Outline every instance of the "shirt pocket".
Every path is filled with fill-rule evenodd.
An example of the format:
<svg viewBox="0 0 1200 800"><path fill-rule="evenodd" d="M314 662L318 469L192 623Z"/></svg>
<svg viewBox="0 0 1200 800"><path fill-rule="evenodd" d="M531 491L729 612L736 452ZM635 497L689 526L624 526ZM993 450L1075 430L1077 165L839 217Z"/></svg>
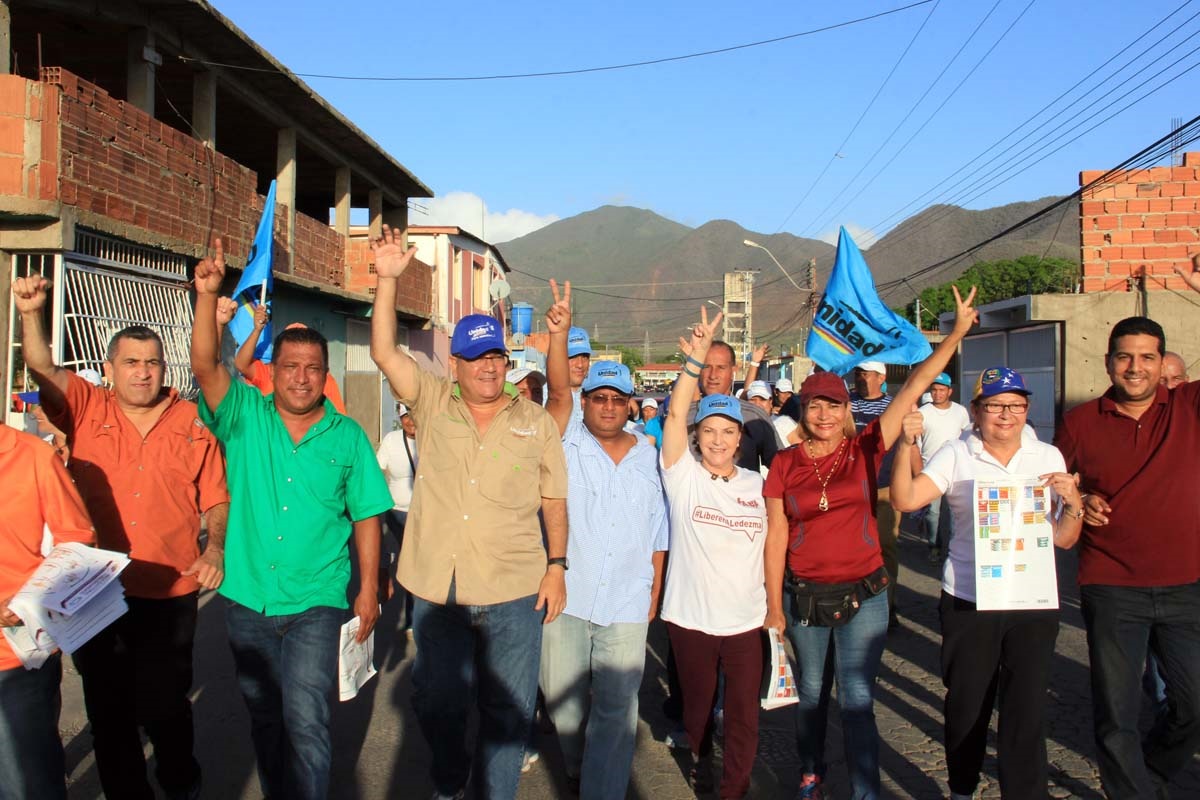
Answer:
<svg viewBox="0 0 1200 800"><path fill-rule="evenodd" d="M541 451L537 441L532 437L521 437L509 435L503 438L497 448L497 458L493 459L486 453L480 463L480 494L499 507L515 510L535 510L540 504L540 461Z"/></svg>
<svg viewBox="0 0 1200 800"><path fill-rule="evenodd" d="M301 468L308 473L305 477L317 497L324 499L339 507L344 506L346 488L350 472L354 465L352 459L346 454L331 448L323 448L319 450L314 449L301 464Z"/></svg>
<svg viewBox="0 0 1200 800"><path fill-rule="evenodd" d="M427 473L431 473L431 477L446 477L445 473L449 472L462 463L463 455L469 451L472 446L472 435L465 424L452 421L443 416L435 419L431 424L430 436L426 440L429 444L428 448L420 451L420 455L416 462L418 475L423 476Z"/></svg>

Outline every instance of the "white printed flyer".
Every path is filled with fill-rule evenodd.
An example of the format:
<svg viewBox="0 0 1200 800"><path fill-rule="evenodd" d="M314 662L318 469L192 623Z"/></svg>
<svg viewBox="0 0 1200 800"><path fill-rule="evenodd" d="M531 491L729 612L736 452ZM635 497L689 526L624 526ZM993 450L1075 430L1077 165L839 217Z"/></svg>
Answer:
<svg viewBox="0 0 1200 800"><path fill-rule="evenodd" d="M1052 492L1037 477L1013 477L1000 480L975 480L975 518L974 533L976 576L976 604L978 610L1018 610L1055 609L1059 607L1051 515L1053 502Z"/></svg>

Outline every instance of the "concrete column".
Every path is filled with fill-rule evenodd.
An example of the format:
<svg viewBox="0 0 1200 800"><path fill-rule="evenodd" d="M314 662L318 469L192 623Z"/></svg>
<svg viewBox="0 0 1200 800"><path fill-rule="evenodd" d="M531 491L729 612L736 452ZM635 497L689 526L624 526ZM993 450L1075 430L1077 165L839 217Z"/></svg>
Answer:
<svg viewBox="0 0 1200 800"><path fill-rule="evenodd" d="M385 208L382 214L382 222L388 224L393 230L400 230L404 232L403 241L403 246L407 247L408 208L406 204L401 206Z"/></svg>
<svg viewBox="0 0 1200 800"><path fill-rule="evenodd" d="M11 72L11 13L9 0L0 0L0 73L6 74Z"/></svg>
<svg viewBox="0 0 1200 800"><path fill-rule="evenodd" d="M155 83L156 61L160 61L154 49L155 41L153 32L145 28L135 28L129 32L127 46L127 75L126 100L152 116L155 112Z"/></svg>
<svg viewBox="0 0 1200 800"><path fill-rule="evenodd" d="M368 194L369 218L369 236L372 240L377 239L382 235L383 211L383 202L382 191L377 188L371 188Z"/></svg>
<svg viewBox="0 0 1200 800"><path fill-rule="evenodd" d="M277 137L277 181L276 196L277 202L287 204L287 247L289 271L293 270L294 254L297 174L296 153L296 129L288 127L279 129Z"/></svg>
<svg viewBox="0 0 1200 800"><path fill-rule="evenodd" d="M207 144L211 149L215 149L216 143L216 90L217 84L216 73L206 71L196 73L193 79L193 115L192 126L196 136Z"/></svg>
<svg viewBox="0 0 1200 800"><path fill-rule="evenodd" d="M351 171L349 167L341 166L336 169L335 176L335 221L334 226L336 231L343 236L349 236L350 228L351 202Z"/></svg>

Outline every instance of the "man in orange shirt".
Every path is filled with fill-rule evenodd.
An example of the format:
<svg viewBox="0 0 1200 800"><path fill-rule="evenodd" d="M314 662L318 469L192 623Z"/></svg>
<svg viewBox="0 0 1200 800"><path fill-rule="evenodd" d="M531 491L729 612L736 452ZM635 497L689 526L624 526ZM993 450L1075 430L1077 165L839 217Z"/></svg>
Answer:
<svg viewBox="0 0 1200 800"><path fill-rule="evenodd" d="M130 554L131 563L122 575L129 611L73 655L82 679L99 775L106 797L124 800L154 800L147 776L138 725L144 728L154 746L157 780L170 798L198 797L201 771L194 757L191 709L192 655L199 587L217 588L224 574L223 546L228 507L224 462L216 440L199 419L197 407L163 384L165 367L161 338L146 326L132 326L116 333L109 342L104 369L112 390L103 389L54 364L42 324L48 281L39 275L15 280L12 291L23 329L23 355L40 388L40 398L50 419L67 434L72 450L70 471L95 524L98 546ZM208 518L208 546L201 555L198 542L201 512Z"/></svg>
<svg viewBox="0 0 1200 800"><path fill-rule="evenodd" d="M21 626L21 621L7 606L42 561L43 532L47 527L55 544L70 542L95 543L91 522L67 471L58 456L38 438L0 423L0 483L6 490L4 513L0 515L0 627ZM26 670L0 634L0 774L5 786L4 797L66 800L64 753L58 731L62 658L57 653L38 668Z"/></svg>
<svg viewBox="0 0 1200 800"><path fill-rule="evenodd" d="M239 348L235 358L235 367L247 382L259 389L265 396L274 393L273 375L269 366L253 356L259 338L269 319L269 313L265 306L255 304L253 330ZM344 402L336 382L331 373L327 373L324 386L324 395L340 414L346 415ZM308 327L302 323L296 322L288 325L284 330ZM227 324L228 320L223 320L220 305L218 311L218 324Z"/></svg>

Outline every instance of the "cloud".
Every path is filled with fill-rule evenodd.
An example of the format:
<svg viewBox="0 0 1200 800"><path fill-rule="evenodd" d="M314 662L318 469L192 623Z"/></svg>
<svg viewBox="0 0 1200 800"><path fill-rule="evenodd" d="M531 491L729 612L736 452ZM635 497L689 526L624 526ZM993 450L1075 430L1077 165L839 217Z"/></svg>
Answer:
<svg viewBox="0 0 1200 800"><path fill-rule="evenodd" d="M867 228L851 222L847 222L819 234L815 238L836 247L840 227L845 227L860 249L866 249L876 242L877 236Z"/></svg>
<svg viewBox="0 0 1200 800"><path fill-rule="evenodd" d="M436 198L413 200L414 204L428 209L428 213L422 214L418 209L410 209L409 222L415 225L455 225L490 242L499 244L528 234L560 219L557 215L540 215L518 209L511 209L501 212L490 211L482 198L471 192L454 191Z"/></svg>

